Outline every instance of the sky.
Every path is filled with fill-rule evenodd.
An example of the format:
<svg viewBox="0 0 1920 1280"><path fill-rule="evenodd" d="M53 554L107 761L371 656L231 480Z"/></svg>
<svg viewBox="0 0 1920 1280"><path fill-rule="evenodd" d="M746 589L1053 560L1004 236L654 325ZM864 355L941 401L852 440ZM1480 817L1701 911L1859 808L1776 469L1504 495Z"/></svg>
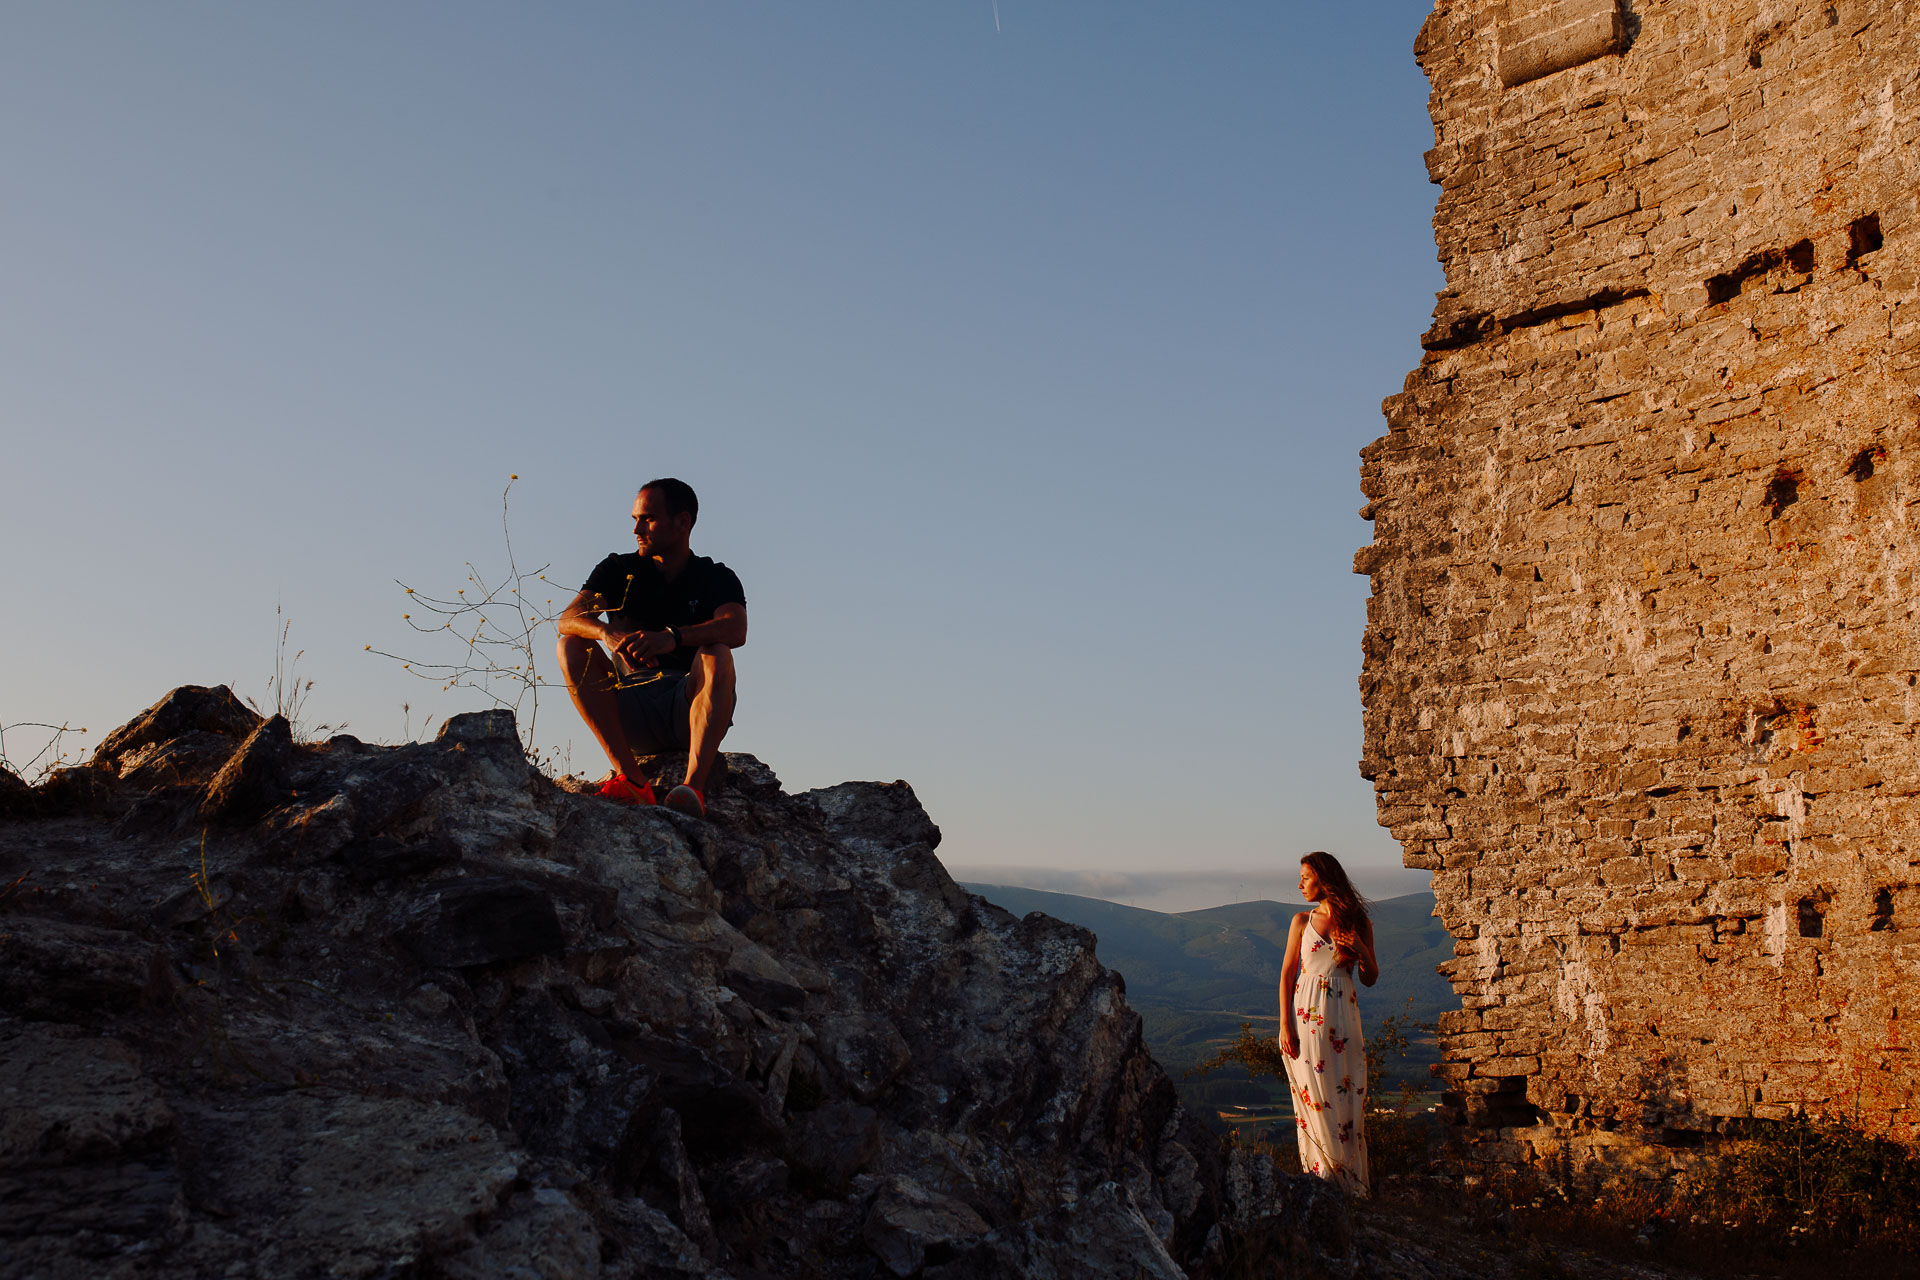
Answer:
<svg viewBox="0 0 1920 1280"><path fill-rule="evenodd" d="M963 878L1089 892L1171 910L1290 893L1300 852L1333 850L1374 894L1416 890L1357 770L1365 596L1357 450L1384 431L1378 405L1415 365L1436 288L1425 82L1410 52L1425 4L915 2L248 5L244 3L14 5L0 40L0 457L0 538L9 551L0 657L0 725L68 723L78 752L180 683L225 684L270 706L281 629L310 689L298 727L397 742L485 702L378 655L457 661L452 637L412 635L402 583L443 598L505 573L501 500L534 604L563 604L603 554L631 548L629 506L641 481L674 474L702 495L693 546L741 575L750 609L732 748L763 758L793 791L856 778L909 780L946 835L939 854ZM608 769L559 690L546 690L531 724L537 746L583 775ZM3 746L23 763L46 735L14 727ZM528 641L535 668L551 675L551 628Z"/></svg>

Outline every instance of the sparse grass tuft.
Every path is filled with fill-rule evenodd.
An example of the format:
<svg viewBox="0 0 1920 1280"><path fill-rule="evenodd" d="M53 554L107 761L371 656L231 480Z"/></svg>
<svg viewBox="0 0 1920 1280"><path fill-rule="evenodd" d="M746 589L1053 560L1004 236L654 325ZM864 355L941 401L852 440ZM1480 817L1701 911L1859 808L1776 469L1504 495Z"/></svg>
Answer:
<svg viewBox="0 0 1920 1280"><path fill-rule="evenodd" d="M267 681L265 705L249 696L244 699L252 709L264 717L278 714L287 720L292 737L297 741L313 741L346 728L345 722L338 725L324 723L312 725L305 724L306 705L315 683L309 678L303 681L297 670L299 662L304 656L304 649L293 651L289 656L291 620L285 616L282 605L276 601L277 635L273 676Z"/></svg>

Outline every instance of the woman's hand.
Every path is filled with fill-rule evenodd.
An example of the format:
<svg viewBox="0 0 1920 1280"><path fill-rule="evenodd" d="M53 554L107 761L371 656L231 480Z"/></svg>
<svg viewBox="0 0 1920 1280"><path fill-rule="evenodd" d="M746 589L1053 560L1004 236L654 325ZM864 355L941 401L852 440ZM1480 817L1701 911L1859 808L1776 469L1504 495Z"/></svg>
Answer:
<svg viewBox="0 0 1920 1280"><path fill-rule="evenodd" d="M1296 1028L1290 1024L1282 1028L1280 1035L1280 1047L1285 1056L1291 1059L1297 1059L1299 1055L1300 1044Z"/></svg>
<svg viewBox="0 0 1920 1280"><path fill-rule="evenodd" d="M1342 967L1355 966L1360 981L1369 987L1377 980L1378 966L1372 943L1370 924L1364 932L1345 927L1334 928L1330 941L1335 945L1336 963Z"/></svg>

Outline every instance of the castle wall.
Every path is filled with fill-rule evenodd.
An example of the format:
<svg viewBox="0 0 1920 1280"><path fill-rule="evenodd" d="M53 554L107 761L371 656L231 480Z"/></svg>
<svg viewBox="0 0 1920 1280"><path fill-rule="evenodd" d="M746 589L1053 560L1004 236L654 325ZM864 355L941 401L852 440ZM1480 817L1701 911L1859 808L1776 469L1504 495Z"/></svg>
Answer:
<svg viewBox="0 0 1920 1280"><path fill-rule="evenodd" d="M1415 46L1432 86L1436 243L1447 274L1420 366L1384 405L1389 431L1361 454L1374 540L1354 561L1372 580L1363 677L1366 773L1408 865L1428 869L1458 956L1446 969L1463 1002L1443 1023L1445 1087L1481 1158L1585 1171L1672 1169L1733 1117L1822 1112L1905 1137L1915 1134L1920 963L1920 619L1920 270L1920 4L1846 0L1438 1Z"/></svg>

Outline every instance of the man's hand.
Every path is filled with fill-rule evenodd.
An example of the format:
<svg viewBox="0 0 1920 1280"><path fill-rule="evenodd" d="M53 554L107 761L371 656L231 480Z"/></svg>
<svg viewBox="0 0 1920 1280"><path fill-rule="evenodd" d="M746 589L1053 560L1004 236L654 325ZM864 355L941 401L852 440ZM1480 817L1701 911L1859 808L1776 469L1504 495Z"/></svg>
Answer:
<svg viewBox="0 0 1920 1280"><path fill-rule="evenodd" d="M632 631L620 638L612 647L615 654L626 660L630 666L655 666L657 658L675 650L678 646L672 634L667 631Z"/></svg>

